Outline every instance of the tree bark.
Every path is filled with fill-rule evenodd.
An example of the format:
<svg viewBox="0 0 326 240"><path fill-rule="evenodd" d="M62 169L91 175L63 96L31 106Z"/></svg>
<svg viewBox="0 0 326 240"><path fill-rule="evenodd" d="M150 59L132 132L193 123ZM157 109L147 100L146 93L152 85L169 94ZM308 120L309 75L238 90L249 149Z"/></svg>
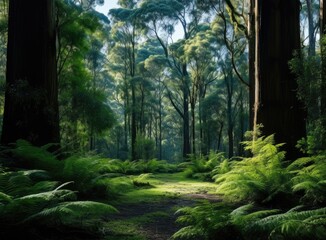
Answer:
<svg viewBox="0 0 326 240"><path fill-rule="evenodd" d="M322 150L326 149L326 51L325 36L326 30L325 32L326 26L326 0L320 0L320 19L321 27L320 25L321 39L321 48L322 64L321 81L320 95L321 97L320 102L320 106L321 112L320 110L321 122L322 131L321 142L321 146Z"/></svg>
<svg viewBox="0 0 326 240"><path fill-rule="evenodd" d="M186 65L183 65L182 70L184 79L182 80L184 81L183 86L183 156L184 158L188 158L188 156L191 152L190 147L190 140L189 135L190 137L189 120L189 78Z"/></svg>
<svg viewBox="0 0 326 240"><path fill-rule="evenodd" d="M312 4L312 0L306 0L307 7L308 21L309 45L308 52L310 57L311 56L315 56L316 51L315 49L315 45L316 41L315 36L314 22L313 17Z"/></svg>
<svg viewBox="0 0 326 240"><path fill-rule="evenodd" d="M9 19L7 63L7 77L3 126L1 142L6 145L14 142L18 139L25 139L38 146L50 143L59 143L58 91L56 68L56 39L54 9L54 0L37 0L31 1L15 0L11 0L9 4Z"/></svg>
<svg viewBox="0 0 326 240"><path fill-rule="evenodd" d="M260 100L259 108L257 114L257 122L263 124L263 135L269 135L275 133L275 140L279 143L286 143L284 149L287 153L287 158L293 160L301 155L299 151L296 147L297 141L306 135L305 126L305 112L303 106L296 96L297 84L294 74L290 71L288 63L293 56L295 50L300 51L300 21L299 17L300 9L300 0L294 0L288 1L280 0L259 0L261 7L257 9L262 11L258 15L260 24L258 42L259 40L259 47L257 56L259 60L259 86L256 85L256 90L258 86Z"/></svg>

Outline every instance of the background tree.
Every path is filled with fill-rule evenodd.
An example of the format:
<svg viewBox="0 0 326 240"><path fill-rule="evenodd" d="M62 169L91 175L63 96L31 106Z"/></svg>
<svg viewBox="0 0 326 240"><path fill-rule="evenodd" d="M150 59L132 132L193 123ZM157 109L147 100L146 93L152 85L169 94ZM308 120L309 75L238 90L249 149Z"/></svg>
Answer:
<svg viewBox="0 0 326 240"><path fill-rule="evenodd" d="M98 150L99 146L98 142L102 142L100 135L110 128L114 123L114 115L109 105L108 99L110 86L110 77L106 68L107 60L104 52L108 45L109 40L108 35L110 31L109 22L107 17L91 9L85 10L80 6L68 1L57 1L56 22L58 37L57 62L57 68L59 83L59 100L60 120L61 142L66 151L79 151Z"/></svg>

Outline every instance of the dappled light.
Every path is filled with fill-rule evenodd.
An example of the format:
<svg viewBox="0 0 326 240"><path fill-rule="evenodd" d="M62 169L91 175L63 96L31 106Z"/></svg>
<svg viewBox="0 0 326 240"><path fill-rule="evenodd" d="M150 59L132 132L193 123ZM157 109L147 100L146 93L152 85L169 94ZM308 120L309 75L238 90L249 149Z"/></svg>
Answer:
<svg viewBox="0 0 326 240"><path fill-rule="evenodd" d="M105 0L0 0L0 214L0 240L24 239L43 240L218 240L326 240L326 8L326 1L308 0Z"/></svg>

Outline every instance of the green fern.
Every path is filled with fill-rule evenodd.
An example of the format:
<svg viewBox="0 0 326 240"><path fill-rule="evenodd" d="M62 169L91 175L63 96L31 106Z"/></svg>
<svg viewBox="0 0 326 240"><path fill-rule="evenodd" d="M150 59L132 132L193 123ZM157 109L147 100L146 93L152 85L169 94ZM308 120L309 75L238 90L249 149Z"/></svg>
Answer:
<svg viewBox="0 0 326 240"><path fill-rule="evenodd" d="M4 204L8 203L12 201L12 197L11 196L6 194L2 192L0 192L0 204Z"/></svg>
<svg viewBox="0 0 326 240"><path fill-rule="evenodd" d="M292 179L293 185L293 191L298 192L303 191L304 195L301 200L308 204L322 204L326 202L326 155L317 155L319 156L314 156L303 158L298 159L288 166L288 170L296 174Z"/></svg>
<svg viewBox="0 0 326 240"><path fill-rule="evenodd" d="M48 145L44 146L43 148L41 147L36 147L24 140L18 140L15 145L15 147L10 150L14 158L22 160L24 165L29 168L34 169L39 169L46 170L52 173L57 173L61 171L62 167L62 162L57 159L56 156L47 151Z"/></svg>
<svg viewBox="0 0 326 240"><path fill-rule="evenodd" d="M188 240L203 239L216 239L216 235L217 236L222 239L236 239L239 233L234 227L231 221L230 213L232 210L232 208L224 204L219 203L215 204L209 203L207 202L195 207L185 207L178 210L175 214L182 215L177 218L177 222L186 226L182 228L173 235L171 239L183 239Z"/></svg>
<svg viewBox="0 0 326 240"><path fill-rule="evenodd" d="M289 195L291 192L290 180L292 176L283 166L285 153L279 150L280 144L276 145L274 144L273 135L270 136L258 138L254 143L251 141L246 143L246 149L252 151L253 157L244 159L238 162L233 162L231 166L231 170L226 169L226 173L219 173L220 169L216 169L217 173L214 177L217 184L218 182L217 192L225 196L225 198L231 201L240 201L247 200L265 204L273 201L280 195Z"/></svg>
<svg viewBox="0 0 326 240"><path fill-rule="evenodd" d="M57 205L53 207L46 208L39 212L24 219L24 222L38 223L44 225L52 225L59 224L57 225L76 227L82 228L85 227L89 227L95 224L99 224L101 222L101 218L118 212L115 208L109 205L97 202L87 201L75 201L71 202L64 202Z"/></svg>
<svg viewBox="0 0 326 240"><path fill-rule="evenodd" d="M292 209L285 213L273 215L266 217L254 222L249 228L259 233L268 233L267 235L269 239L279 239L280 237L283 239L326 239L326 208L321 208L315 210L297 211Z"/></svg>

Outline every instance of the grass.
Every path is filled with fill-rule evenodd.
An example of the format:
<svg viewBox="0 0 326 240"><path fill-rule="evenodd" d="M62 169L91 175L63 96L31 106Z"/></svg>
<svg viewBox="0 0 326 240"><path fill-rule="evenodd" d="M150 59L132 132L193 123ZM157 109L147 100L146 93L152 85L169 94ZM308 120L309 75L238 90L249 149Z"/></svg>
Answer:
<svg viewBox="0 0 326 240"><path fill-rule="evenodd" d="M134 204L150 202L158 202L163 201L168 199L172 199L186 196L189 194L201 194L199 193L215 194L216 190L216 184L209 182L203 182L193 179L189 179L182 173L164 174L150 174L145 177L140 175L141 176L129 176L121 177L114 179L110 179L111 183L122 184L126 185L124 193L109 203L115 206L129 204ZM132 187L132 181L136 180L140 180L147 183L151 186L149 187ZM119 189L122 187L120 185Z"/></svg>
<svg viewBox="0 0 326 240"><path fill-rule="evenodd" d="M128 184L125 191L116 198L108 202L117 208L122 214L117 214L115 218L107 223L105 227L109 235L105 240L140 240L149 239L145 236L150 234L148 228L152 227L165 228L162 224L170 221L172 226L176 217L174 214L177 209L188 204L194 204L200 201L187 196L187 195L204 193L213 194L216 192L216 184L209 182L200 182L197 180L186 178L185 173L179 173L167 174L142 174L138 176L129 176L119 177L113 182ZM138 187L133 185L133 181L148 183L149 186Z"/></svg>

